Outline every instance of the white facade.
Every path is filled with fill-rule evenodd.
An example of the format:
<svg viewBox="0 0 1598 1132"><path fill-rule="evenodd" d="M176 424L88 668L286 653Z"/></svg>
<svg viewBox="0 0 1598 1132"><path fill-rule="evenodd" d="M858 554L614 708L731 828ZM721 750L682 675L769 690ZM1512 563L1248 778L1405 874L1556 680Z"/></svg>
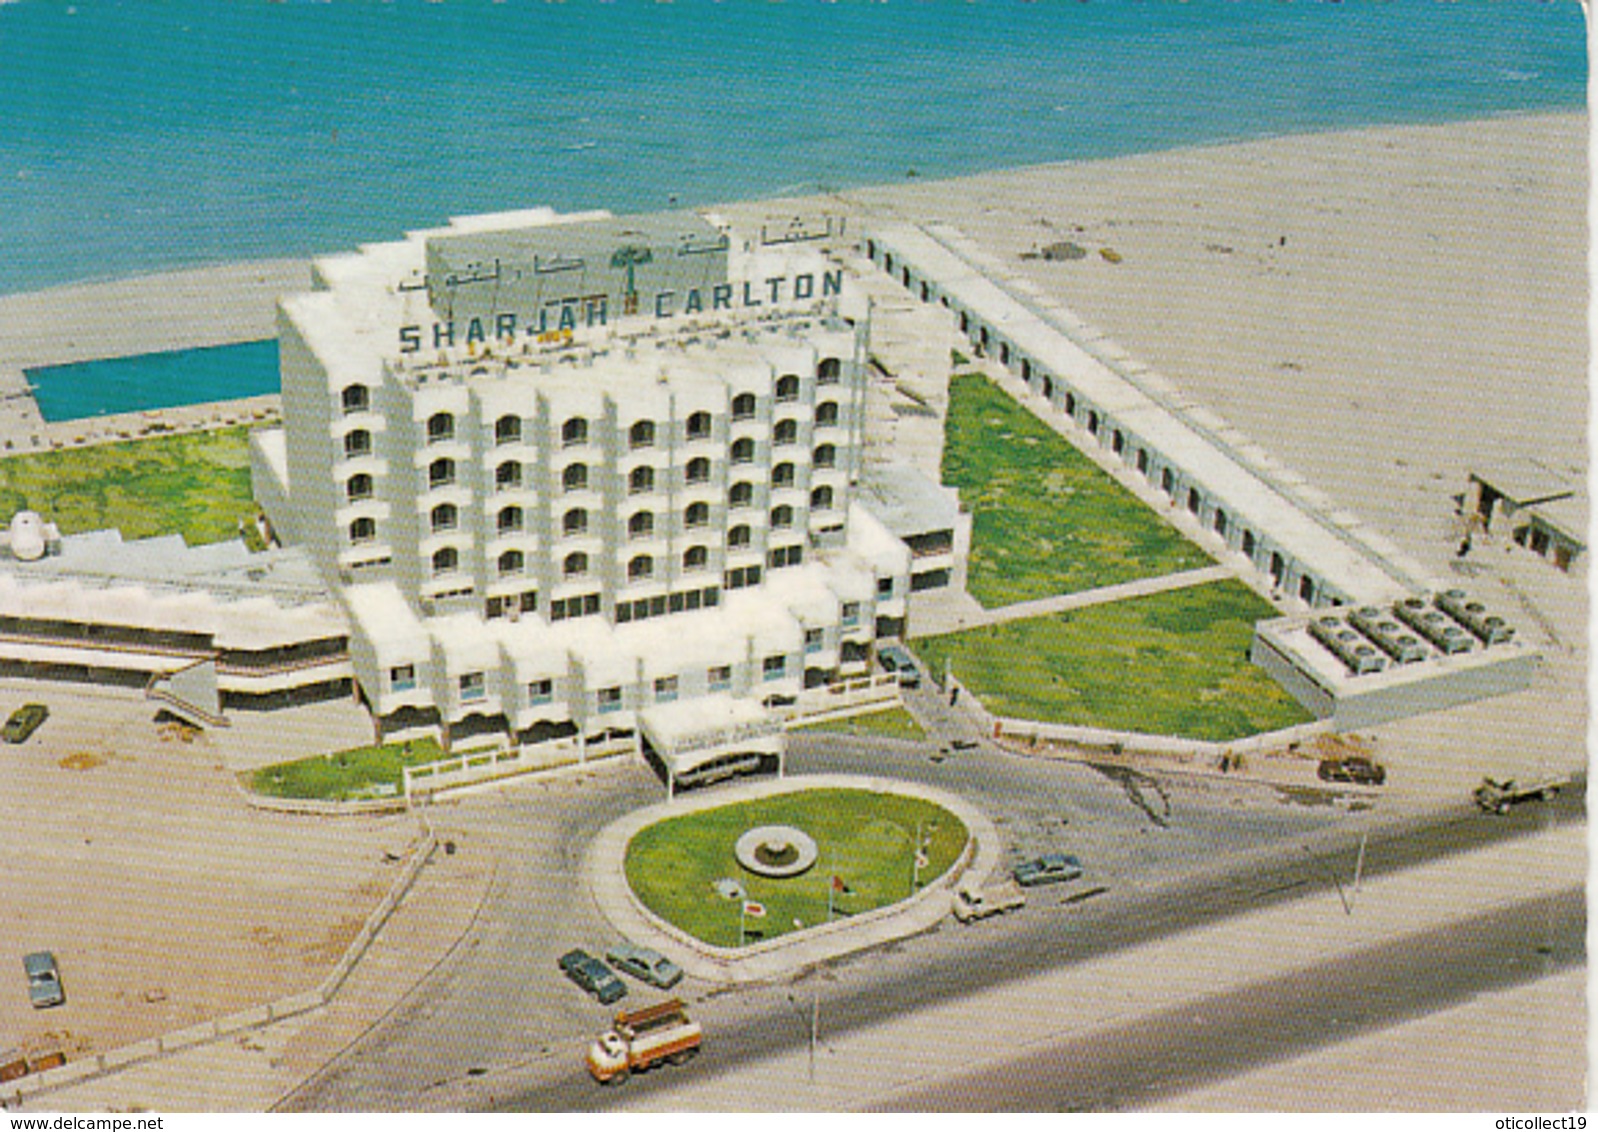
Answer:
<svg viewBox="0 0 1598 1132"><path fill-rule="evenodd" d="M732 262L756 276L703 283L708 254L728 260L717 230L696 217L641 217L654 254L631 226L607 217L566 218L531 213L485 218L317 263L318 291L285 299L279 314L285 428L255 439L256 492L281 538L305 545L348 612L355 679L383 735L435 731L449 742L486 735L518 742L636 730L643 710L712 695L764 702L867 670L875 636L902 633L910 552L853 502L862 452L865 332L836 313L844 272L820 258ZM502 311L492 294L536 294L542 308ZM634 241L611 255L604 241L620 229ZM647 263L660 291L639 294ZM671 255L695 255L689 274L675 267ZM560 270L577 283L534 277ZM573 297L546 301L564 285Z"/></svg>

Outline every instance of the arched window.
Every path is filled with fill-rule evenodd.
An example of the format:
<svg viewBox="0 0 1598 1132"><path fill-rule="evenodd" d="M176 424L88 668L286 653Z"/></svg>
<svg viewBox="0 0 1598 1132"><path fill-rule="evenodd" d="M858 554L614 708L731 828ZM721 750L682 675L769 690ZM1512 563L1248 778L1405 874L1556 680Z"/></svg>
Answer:
<svg viewBox="0 0 1598 1132"><path fill-rule="evenodd" d="M841 371L841 361L837 358L826 358L821 361L817 368L817 380L819 384L830 384L835 383L840 379Z"/></svg>
<svg viewBox="0 0 1598 1132"><path fill-rule="evenodd" d="M728 546L735 548L741 548L749 546L751 541L751 528L747 525L739 525L732 528L728 534Z"/></svg>
<svg viewBox="0 0 1598 1132"><path fill-rule="evenodd" d="M773 441L775 445L787 445L796 443L798 434L798 425L796 420L786 419L775 424L773 435Z"/></svg>
<svg viewBox="0 0 1598 1132"><path fill-rule="evenodd" d="M636 494L649 492L654 489L655 481L655 473L653 468L648 466L640 466L633 469L629 476L629 493Z"/></svg>
<svg viewBox="0 0 1598 1132"><path fill-rule="evenodd" d="M583 444L587 443L588 429L588 423L586 419L578 417L567 419L563 424L561 433L563 446L570 446Z"/></svg>
<svg viewBox="0 0 1598 1132"><path fill-rule="evenodd" d="M732 399L731 406L733 420L741 420L753 418L756 412L756 399L753 393L740 393Z"/></svg>
<svg viewBox="0 0 1598 1132"><path fill-rule="evenodd" d="M772 481L774 486L781 487L791 487L795 481L795 465L789 462L785 462L774 466L772 473Z"/></svg>
<svg viewBox="0 0 1598 1132"><path fill-rule="evenodd" d="M458 568L459 560L458 551L452 547L444 547L434 552L431 559L432 571L435 576L453 572Z"/></svg>
<svg viewBox="0 0 1598 1132"><path fill-rule="evenodd" d="M647 511L641 511L632 515L628 521L628 536L635 539L652 537L654 530L654 514Z"/></svg>
<svg viewBox="0 0 1598 1132"><path fill-rule="evenodd" d="M432 530L437 532L455 529L458 524L458 510L454 504L444 503L436 506L432 509L430 518Z"/></svg>
<svg viewBox="0 0 1598 1132"><path fill-rule="evenodd" d="M371 497L373 493L373 477L363 472L350 477L346 484L346 490L347 498L352 501L363 500Z"/></svg>
<svg viewBox="0 0 1598 1132"><path fill-rule="evenodd" d="M519 489L522 485L522 465L517 461L512 460L500 463L495 472L495 482L496 490L502 491Z"/></svg>
<svg viewBox="0 0 1598 1132"><path fill-rule="evenodd" d="M346 457L356 457L369 454L371 450L371 434L365 429L356 429L346 434L344 438L344 449Z"/></svg>
<svg viewBox="0 0 1598 1132"><path fill-rule="evenodd" d="M573 491L586 489L588 485L588 469L586 465L577 462L566 467L562 474L562 484L565 491Z"/></svg>
<svg viewBox="0 0 1598 1132"><path fill-rule="evenodd" d="M523 571L525 564L523 552L516 550L507 550L499 556L497 565L499 574L505 576L518 574Z"/></svg>
<svg viewBox="0 0 1598 1132"><path fill-rule="evenodd" d="M816 510L829 510L833 507L834 497L833 487L823 485L813 490L811 494L811 509Z"/></svg>
<svg viewBox="0 0 1598 1132"><path fill-rule="evenodd" d="M732 486L729 492L729 505L734 508L743 508L751 505L753 500L753 485L747 482L741 482Z"/></svg>
<svg viewBox="0 0 1598 1132"><path fill-rule="evenodd" d="M563 517L563 533L568 536L586 533L588 526L588 512L581 508L574 508L567 511Z"/></svg>
<svg viewBox="0 0 1598 1132"><path fill-rule="evenodd" d="M446 412L440 412L432 415L427 421L427 444L433 444L452 440L454 436L454 419L452 415Z"/></svg>
<svg viewBox="0 0 1598 1132"><path fill-rule="evenodd" d="M687 439L691 441L708 439L711 435L712 427L711 413L704 411L697 411L689 415L686 424Z"/></svg>
<svg viewBox="0 0 1598 1132"><path fill-rule="evenodd" d="M689 548L685 551L683 558L683 570L688 571L697 571L705 568L708 561L708 551L706 547L697 545Z"/></svg>
<svg viewBox="0 0 1598 1132"><path fill-rule="evenodd" d="M711 472L711 461L704 457L695 457L689 461L686 467L686 481L690 484L696 484L708 482Z"/></svg>
<svg viewBox="0 0 1598 1132"><path fill-rule="evenodd" d="M751 463L754 459L755 449L754 441L749 438L741 438L733 443L730 450L730 456L732 463L737 464Z"/></svg>
<svg viewBox="0 0 1598 1132"><path fill-rule="evenodd" d="M359 517L352 522L349 527L350 543L357 544L374 540L376 536L376 523L371 517Z"/></svg>
<svg viewBox="0 0 1598 1132"><path fill-rule="evenodd" d="M514 415L506 415L499 418L495 425L495 443L499 445L518 443L522 437L521 419Z"/></svg>
<svg viewBox="0 0 1598 1132"><path fill-rule="evenodd" d="M370 397L368 388L361 384L353 384L344 388L341 395L343 413L348 414L366 411L370 406Z"/></svg>
<svg viewBox="0 0 1598 1132"><path fill-rule="evenodd" d="M638 580L649 578L653 572L653 558L648 555L638 555L628 562L627 573L629 580Z"/></svg>
<svg viewBox="0 0 1598 1132"><path fill-rule="evenodd" d="M522 508L515 506L508 506L499 511L497 517L497 529L499 533L504 534L523 530L524 517Z"/></svg>
<svg viewBox="0 0 1598 1132"><path fill-rule="evenodd" d="M776 401L781 402L791 402L797 400L800 388L800 381L796 375L789 374L779 377L776 386Z"/></svg>
<svg viewBox="0 0 1598 1132"><path fill-rule="evenodd" d="M685 511L685 526L689 528L696 528L708 525L710 512L707 504L703 502L696 502L689 505Z"/></svg>
<svg viewBox="0 0 1598 1132"><path fill-rule="evenodd" d="M837 425L839 417L839 409L837 403L829 401L818 405L816 411L816 427L829 427Z"/></svg>
<svg viewBox="0 0 1598 1132"><path fill-rule="evenodd" d="M793 526L794 512L792 506L782 505L772 509L770 518L772 529L783 529Z"/></svg>
<svg viewBox="0 0 1598 1132"><path fill-rule="evenodd" d="M446 458L441 458L432 462L429 467L429 488L436 488L452 484L455 480L455 464L453 460Z"/></svg>
<svg viewBox="0 0 1598 1132"><path fill-rule="evenodd" d="M567 578L575 577L585 574L588 569L588 555L582 552L574 552L566 556L563 563L563 573Z"/></svg>
<svg viewBox="0 0 1598 1132"><path fill-rule="evenodd" d="M629 446L634 449L649 447L655 445L656 435L656 425L651 421L644 420L634 423L629 430Z"/></svg>
<svg viewBox="0 0 1598 1132"><path fill-rule="evenodd" d="M816 468L833 468L836 463L836 449L834 445L828 444L822 444L815 449L813 455L813 463Z"/></svg>

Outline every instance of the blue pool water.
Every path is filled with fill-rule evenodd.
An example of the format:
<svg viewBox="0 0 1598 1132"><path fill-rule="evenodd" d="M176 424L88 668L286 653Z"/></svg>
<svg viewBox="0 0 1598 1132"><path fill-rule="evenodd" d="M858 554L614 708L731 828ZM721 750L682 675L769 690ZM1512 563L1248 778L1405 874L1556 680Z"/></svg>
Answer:
<svg viewBox="0 0 1598 1132"><path fill-rule="evenodd" d="M278 343L273 339L213 347L190 349L51 366L24 370L42 415L50 423L114 414L278 393L280 389Z"/></svg>

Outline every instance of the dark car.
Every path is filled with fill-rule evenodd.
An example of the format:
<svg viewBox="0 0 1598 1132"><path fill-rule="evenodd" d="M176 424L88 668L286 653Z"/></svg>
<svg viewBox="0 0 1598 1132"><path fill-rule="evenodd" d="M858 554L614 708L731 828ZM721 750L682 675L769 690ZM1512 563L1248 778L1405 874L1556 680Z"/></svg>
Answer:
<svg viewBox="0 0 1598 1132"><path fill-rule="evenodd" d="M606 956L607 961L618 970L633 977L663 989L670 988L682 979L683 971L679 966L652 949L628 942L620 944L608 950Z"/></svg>
<svg viewBox="0 0 1598 1132"><path fill-rule="evenodd" d="M900 686L911 688L919 687L921 677L910 654L900 646L886 646L878 650L878 661L886 672L898 674Z"/></svg>
<svg viewBox="0 0 1598 1132"><path fill-rule="evenodd" d="M1385 768L1362 755L1321 760L1317 773L1322 781L1345 782L1363 785L1382 785L1385 780Z"/></svg>
<svg viewBox="0 0 1598 1132"><path fill-rule="evenodd" d="M31 703L23 706L12 713L0 731L0 736L8 743L19 744L29 738L48 717L49 713L46 705Z"/></svg>
<svg viewBox="0 0 1598 1132"><path fill-rule="evenodd" d="M581 949L575 949L559 957L559 965L562 971L582 989L594 995L601 1004L611 1004L626 995L627 988L620 978L603 962Z"/></svg>
<svg viewBox="0 0 1598 1132"><path fill-rule="evenodd" d="M1083 870L1079 859L1072 855L1053 853L1040 856L1016 866L1012 873L1016 882L1025 887L1075 880L1082 875Z"/></svg>
<svg viewBox="0 0 1598 1132"><path fill-rule="evenodd" d="M23 966L28 982L30 1000L36 1010L60 1005L65 1001L64 992L55 958L51 952L40 951L24 955Z"/></svg>

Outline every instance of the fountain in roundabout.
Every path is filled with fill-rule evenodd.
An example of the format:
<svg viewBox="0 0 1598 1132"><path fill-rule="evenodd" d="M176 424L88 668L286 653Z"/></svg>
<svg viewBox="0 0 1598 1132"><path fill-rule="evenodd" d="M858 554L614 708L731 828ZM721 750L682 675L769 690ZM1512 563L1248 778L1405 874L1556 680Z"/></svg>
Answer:
<svg viewBox="0 0 1598 1132"><path fill-rule="evenodd" d="M789 825L762 825L748 830L739 837L734 847L735 859L745 868L758 875L778 879L801 875L815 864L818 854L816 843L810 836L801 830Z"/></svg>

